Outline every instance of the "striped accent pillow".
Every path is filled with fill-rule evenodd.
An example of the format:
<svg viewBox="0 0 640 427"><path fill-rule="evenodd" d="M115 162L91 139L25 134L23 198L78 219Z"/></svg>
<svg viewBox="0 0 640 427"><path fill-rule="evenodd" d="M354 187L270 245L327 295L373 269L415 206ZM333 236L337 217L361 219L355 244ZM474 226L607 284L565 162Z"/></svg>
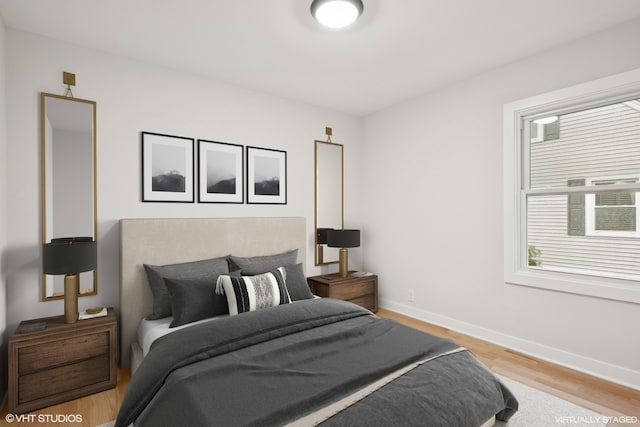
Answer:
<svg viewBox="0 0 640 427"><path fill-rule="evenodd" d="M283 266L272 271L263 274L252 276L220 275L217 280L216 292L220 294L222 293L226 294L230 315L236 315L240 313L286 304L290 302L290 297L286 285L286 271Z"/></svg>

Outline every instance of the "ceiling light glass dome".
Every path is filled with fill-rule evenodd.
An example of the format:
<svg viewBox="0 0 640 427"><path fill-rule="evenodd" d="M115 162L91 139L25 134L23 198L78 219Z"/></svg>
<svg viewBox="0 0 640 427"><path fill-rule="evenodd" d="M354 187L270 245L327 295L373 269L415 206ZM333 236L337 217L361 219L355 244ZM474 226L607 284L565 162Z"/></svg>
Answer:
<svg viewBox="0 0 640 427"><path fill-rule="evenodd" d="M363 4L361 0L314 0L311 5L311 14L319 23L327 27L336 29L346 27L354 23L362 13L363 9Z"/></svg>

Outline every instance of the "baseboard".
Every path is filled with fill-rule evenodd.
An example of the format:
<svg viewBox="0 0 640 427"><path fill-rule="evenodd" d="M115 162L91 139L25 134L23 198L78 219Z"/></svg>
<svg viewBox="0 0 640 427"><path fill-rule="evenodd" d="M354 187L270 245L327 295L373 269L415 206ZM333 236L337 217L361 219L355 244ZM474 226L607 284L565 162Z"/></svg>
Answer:
<svg viewBox="0 0 640 427"><path fill-rule="evenodd" d="M545 345L468 323L412 306L385 299L380 299L379 306L419 320L434 324L502 346L528 355L618 384L635 389L640 391L640 372Z"/></svg>

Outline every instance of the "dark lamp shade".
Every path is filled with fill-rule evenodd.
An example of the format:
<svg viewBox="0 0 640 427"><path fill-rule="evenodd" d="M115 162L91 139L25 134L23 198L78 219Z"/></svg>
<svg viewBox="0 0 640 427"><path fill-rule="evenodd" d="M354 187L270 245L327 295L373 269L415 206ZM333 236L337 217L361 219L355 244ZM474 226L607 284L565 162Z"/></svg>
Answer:
<svg viewBox="0 0 640 427"><path fill-rule="evenodd" d="M44 274L54 275L73 274L93 270L96 268L97 253L97 244L91 237L75 237L73 238L64 238L52 239L51 242L43 245L43 270Z"/></svg>
<svg viewBox="0 0 640 427"><path fill-rule="evenodd" d="M327 234L327 245L330 247L347 248L360 247L360 230L329 230Z"/></svg>
<svg viewBox="0 0 640 427"><path fill-rule="evenodd" d="M331 228L317 228L316 243L319 244L327 244L327 236L328 232L334 230Z"/></svg>

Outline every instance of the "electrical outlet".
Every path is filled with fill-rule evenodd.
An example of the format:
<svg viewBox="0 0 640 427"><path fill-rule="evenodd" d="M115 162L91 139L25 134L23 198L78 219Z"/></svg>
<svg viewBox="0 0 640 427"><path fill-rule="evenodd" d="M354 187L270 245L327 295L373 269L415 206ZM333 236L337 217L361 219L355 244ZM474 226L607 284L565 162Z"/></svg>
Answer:
<svg viewBox="0 0 640 427"><path fill-rule="evenodd" d="M415 300L415 295L413 290L409 290L408 293L408 301L410 302L414 302Z"/></svg>

